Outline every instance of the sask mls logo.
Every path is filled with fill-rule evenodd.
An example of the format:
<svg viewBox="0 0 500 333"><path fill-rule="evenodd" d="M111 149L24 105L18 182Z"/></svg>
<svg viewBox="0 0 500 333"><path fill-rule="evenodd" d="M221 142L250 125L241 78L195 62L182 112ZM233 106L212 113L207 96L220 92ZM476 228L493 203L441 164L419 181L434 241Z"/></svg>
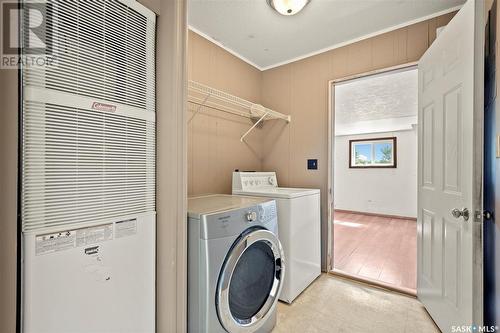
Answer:
<svg viewBox="0 0 500 333"><path fill-rule="evenodd" d="M57 10L53 10L56 2L34 1L23 1L19 2L3 2L0 9L1 25L0 43L1 47L1 55L0 68L17 68L21 65L28 67L33 66L50 66L54 65L54 54L52 38L56 35L56 17Z"/></svg>
<svg viewBox="0 0 500 333"><path fill-rule="evenodd" d="M499 328L498 326L490 326L468 325L454 325L452 326L451 327L451 333L493 333L498 332Z"/></svg>

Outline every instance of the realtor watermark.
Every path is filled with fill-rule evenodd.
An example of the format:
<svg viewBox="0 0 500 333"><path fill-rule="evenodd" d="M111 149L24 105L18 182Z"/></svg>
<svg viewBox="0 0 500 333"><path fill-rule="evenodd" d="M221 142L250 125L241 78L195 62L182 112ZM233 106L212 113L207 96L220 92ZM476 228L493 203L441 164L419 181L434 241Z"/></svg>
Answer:
<svg viewBox="0 0 500 333"><path fill-rule="evenodd" d="M451 328L451 332L454 333L490 333L499 332L499 327L497 326L489 326L469 325L458 325L456 326L452 326Z"/></svg>
<svg viewBox="0 0 500 333"><path fill-rule="evenodd" d="M36 66L41 67L56 66L56 61L53 39L56 31L57 21L55 15L57 11L53 10L54 2L36 1L14 1L10 2L3 2L0 9L1 24L0 43L0 69L16 69L22 67L31 67Z"/></svg>

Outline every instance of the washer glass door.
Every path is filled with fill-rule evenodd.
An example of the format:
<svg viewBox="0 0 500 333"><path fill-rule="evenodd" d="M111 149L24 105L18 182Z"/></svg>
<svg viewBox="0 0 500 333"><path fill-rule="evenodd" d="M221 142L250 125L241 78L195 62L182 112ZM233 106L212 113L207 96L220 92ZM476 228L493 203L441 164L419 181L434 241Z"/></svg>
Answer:
<svg viewBox="0 0 500 333"><path fill-rule="evenodd" d="M274 234L267 230L259 229L253 229L239 237L228 254L226 258L220 278L217 293L217 307L219 318L224 327L230 332L240 332L253 331L262 325L275 308L281 288L284 271L283 262L283 252L279 241Z"/></svg>

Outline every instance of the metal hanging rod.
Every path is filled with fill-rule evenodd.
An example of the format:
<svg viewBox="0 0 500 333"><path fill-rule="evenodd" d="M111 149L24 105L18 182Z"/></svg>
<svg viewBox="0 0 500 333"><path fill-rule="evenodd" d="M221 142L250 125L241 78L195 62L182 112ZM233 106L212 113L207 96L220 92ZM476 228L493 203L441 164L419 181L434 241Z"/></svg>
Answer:
<svg viewBox="0 0 500 333"><path fill-rule="evenodd" d="M198 105L198 107L191 118L189 119L189 123L198 114L202 107L206 107L220 111L252 119L258 119L257 123L252 126L242 137L241 140L256 127L257 124L265 120L274 119L281 119L287 122L291 122L291 117L260 105L222 91L205 85L195 81L190 80L188 83L188 101L193 104Z"/></svg>

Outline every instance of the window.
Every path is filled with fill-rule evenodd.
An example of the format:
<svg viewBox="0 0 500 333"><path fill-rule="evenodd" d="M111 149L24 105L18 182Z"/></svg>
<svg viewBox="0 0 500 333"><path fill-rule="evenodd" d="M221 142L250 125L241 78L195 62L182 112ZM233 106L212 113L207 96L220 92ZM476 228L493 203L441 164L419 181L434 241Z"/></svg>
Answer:
<svg viewBox="0 0 500 333"><path fill-rule="evenodd" d="M351 140L349 141L350 149L349 168L396 168L397 162L396 137L391 137L389 138L377 138L369 139Z"/></svg>

